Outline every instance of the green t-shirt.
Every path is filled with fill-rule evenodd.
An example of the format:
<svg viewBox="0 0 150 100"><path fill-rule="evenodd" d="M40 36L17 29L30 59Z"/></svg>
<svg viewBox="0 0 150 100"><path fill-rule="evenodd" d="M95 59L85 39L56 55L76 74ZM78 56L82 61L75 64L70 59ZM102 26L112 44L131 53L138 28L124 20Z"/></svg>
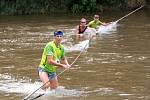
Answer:
<svg viewBox="0 0 150 100"><path fill-rule="evenodd" d="M102 24L102 22L98 20L98 21L95 22L94 20L90 22L89 22L87 26L92 28L96 28L94 29L98 28L96 27Z"/></svg>
<svg viewBox="0 0 150 100"><path fill-rule="evenodd" d="M64 52L64 47L61 43L60 47L56 47L55 43L54 42L54 41L47 43L45 47L43 52L41 61L39 67L43 68L46 72L56 72L56 67L54 65L48 64L47 60L47 56L50 56L48 55L52 56L53 60L59 62L60 62L60 59L63 58L65 53Z"/></svg>

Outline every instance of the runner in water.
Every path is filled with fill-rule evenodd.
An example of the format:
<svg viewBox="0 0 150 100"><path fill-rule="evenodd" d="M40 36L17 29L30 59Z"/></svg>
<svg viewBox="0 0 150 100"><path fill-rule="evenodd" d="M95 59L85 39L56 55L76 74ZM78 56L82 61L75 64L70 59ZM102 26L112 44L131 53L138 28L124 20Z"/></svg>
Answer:
<svg viewBox="0 0 150 100"><path fill-rule="evenodd" d="M58 86L58 81L56 71L57 68L60 67L67 69L71 67L68 63L67 59L65 57L64 47L61 43L63 36L63 32L59 31L55 31L57 32L54 32L54 40L50 42L47 43L43 51L42 58L38 68L39 76L44 85L43 88L45 90L50 87L52 89L56 89ZM45 84L46 83L48 84Z"/></svg>

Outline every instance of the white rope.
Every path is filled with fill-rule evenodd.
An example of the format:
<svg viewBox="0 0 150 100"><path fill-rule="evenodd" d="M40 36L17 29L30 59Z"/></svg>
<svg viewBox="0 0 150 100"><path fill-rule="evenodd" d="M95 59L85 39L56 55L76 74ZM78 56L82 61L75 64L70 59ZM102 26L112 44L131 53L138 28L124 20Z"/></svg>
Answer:
<svg viewBox="0 0 150 100"><path fill-rule="evenodd" d="M92 38L92 36L90 36L89 42L86 44L85 47L82 49L82 51L78 54L78 56L74 59L74 61L71 63L71 67L77 60L79 58L82 53L86 48L88 44ZM115 21L116 23L123 19L132 14L131 14L144 7L144 5L134 10L135 10ZM34 93L37 92L38 90L41 89L44 85L46 85L49 81L46 82L46 83L43 84L42 86L39 87L38 89L37 89L24 98L23 100L26 100L29 99L30 96L32 96ZM66 69L59 73L57 76L57 77L60 76L62 73L64 73L66 70L68 70L68 69ZM39 97L45 94L40 94L40 96ZM34 99L32 99L33 100L36 99L36 97ZM69 69L70 69L70 68ZM38 97L38 96L37 96Z"/></svg>
<svg viewBox="0 0 150 100"><path fill-rule="evenodd" d="M140 9L144 7L144 5L142 5L142 6L138 8L126 15L122 17L116 21L115 20L116 23L130 15Z"/></svg>
<svg viewBox="0 0 150 100"><path fill-rule="evenodd" d="M92 38L92 35L89 40L87 41L89 41L84 47L78 55L70 65L72 66L77 60L80 56L82 53L86 48ZM24 100L28 100L30 96L31 96L39 90L50 81L50 80L46 82L41 86L31 93L24 98L22 99ZM69 70L71 67L68 69L66 69L61 72L58 74L56 74L58 75L54 77L58 77L59 76L67 70ZM36 98L41 96L45 94L41 94L39 95L33 99L30 100L32 100L36 99Z"/></svg>

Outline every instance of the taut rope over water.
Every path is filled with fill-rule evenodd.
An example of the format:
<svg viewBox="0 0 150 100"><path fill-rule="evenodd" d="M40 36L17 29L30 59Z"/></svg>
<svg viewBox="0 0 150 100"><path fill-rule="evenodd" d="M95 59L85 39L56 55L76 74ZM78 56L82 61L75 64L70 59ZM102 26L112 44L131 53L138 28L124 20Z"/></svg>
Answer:
<svg viewBox="0 0 150 100"><path fill-rule="evenodd" d="M142 6L129 13L115 21L117 23L121 20L125 18L135 12L144 7L144 5L142 5Z"/></svg>
<svg viewBox="0 0 150 100"><path fill-rule="evenodd" d="M89 42L87 42L87 43L77 56L74 60L70 65L72 66L78 59L82 53L83 53L86 48L87 47L90 41L92 38L92 36L90 36L90 38L88 40ZM31 96L39 90L50 81L50 80L46 82L41 86L31 93L24 98L22 99L24 100L28 100L30 96ZM66 69L61 72L58 74L57 75L58 78L61 74L70 69L71 68L67 69ZM29 100L34 100L44 95L45 94L41 94L37 96L32 99Z"/></svg>
<svg viewBox="0 0 150 100"><path fill-rule="evenodd" d="M92 38L92 36L91 35L88 41L89 41L74 60L71 64L71 67L78 59L80 56L84 51ZM25 98L23 98L23 100L28 100L36 92L41 89L43 86L46 85L49 81L46 82L46 83L44 83L44 84L28 95ZM135 10L115 21L115 23L118 23L119 21L127 17L128 16L135 12L144 7L144 5L134 10ZM41 94L29 100L34 100L44 95L44 94ZM57 75L57 77L60 76L62 73L64 73L66 70L68 70L68 69L66 69L61 72ZM69 69L71 69L69 68Z"/></svg>

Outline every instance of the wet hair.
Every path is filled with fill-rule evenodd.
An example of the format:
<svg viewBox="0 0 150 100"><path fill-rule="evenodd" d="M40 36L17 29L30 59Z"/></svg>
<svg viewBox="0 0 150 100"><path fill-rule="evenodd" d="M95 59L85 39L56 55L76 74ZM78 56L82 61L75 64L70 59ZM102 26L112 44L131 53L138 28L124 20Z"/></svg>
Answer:
<svg viewBox="0 0 150 100"><path fill-rule="evenodd" d="M84 21L85 23L86 21L86 19L85 18L81 18L80 22Z"/></svg>

